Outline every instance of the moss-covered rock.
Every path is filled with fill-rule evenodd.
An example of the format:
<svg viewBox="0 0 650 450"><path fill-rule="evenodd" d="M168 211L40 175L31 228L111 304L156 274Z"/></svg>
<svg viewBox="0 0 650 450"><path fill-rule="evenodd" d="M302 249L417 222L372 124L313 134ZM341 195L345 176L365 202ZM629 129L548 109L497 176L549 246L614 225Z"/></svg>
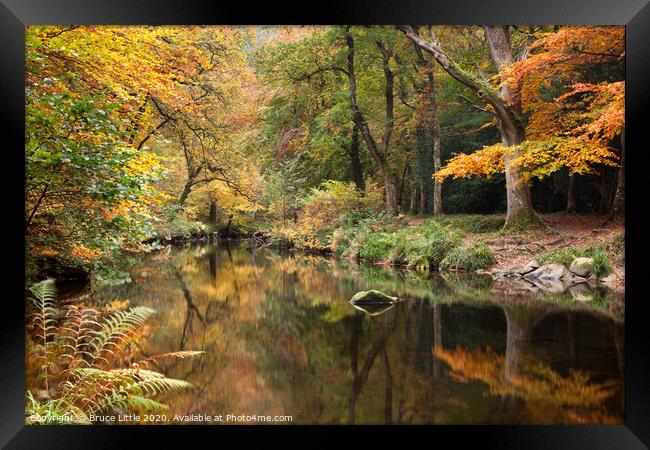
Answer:
<svg viewBox="0 0 650 450"><path fill-rule="evenodd" d="M367 291L361 291L356 294L351 298L350 303L357 305L370 304L393 304L398 301L397 297L390 296L380 291L374 290L369 290Z"/></svg>

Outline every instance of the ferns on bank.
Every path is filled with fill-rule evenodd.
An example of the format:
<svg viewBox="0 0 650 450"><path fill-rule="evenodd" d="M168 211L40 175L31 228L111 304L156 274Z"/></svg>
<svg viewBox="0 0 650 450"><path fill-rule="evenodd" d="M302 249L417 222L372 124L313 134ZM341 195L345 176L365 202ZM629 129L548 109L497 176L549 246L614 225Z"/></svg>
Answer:
<svg viewBox="0 0 650 450"><path fill-rule="evenodd" d="M167 377L147 368L163 360L195 356L204 352L190 351L172 352L148 357L127 368L114 368L121 353L138 335L147 320L155 311L151 308L137 307L103 316L96 310L82 306L70 305L57 308L53 280L46 280L31 286L33 311L30 315L30 354L37 362L45 400L39 402L28 390L27 397L27 423L61 423L61 417L65 417L65 423L90 423L90 416L115 411L165 409L165 405L149 398L164 392L182 390L191 386L188 382Z"/></svg>

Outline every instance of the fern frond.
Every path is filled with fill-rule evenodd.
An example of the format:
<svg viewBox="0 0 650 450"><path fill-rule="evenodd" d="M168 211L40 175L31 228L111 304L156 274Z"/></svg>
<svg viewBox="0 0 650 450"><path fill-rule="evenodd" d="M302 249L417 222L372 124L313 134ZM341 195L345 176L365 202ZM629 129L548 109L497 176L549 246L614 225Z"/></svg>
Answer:
<svg viewBox="0 0 650 450"><path fill-rule="evenodd" d="M94 337L88 344L94 356L92 363L94 366L99 361L103 360L108 363L108 361L103 356L110 345L119 348L126 343L128 337L136 331L155 312L153 309L145 307L135 307L125 311L119 311L114 313L105 319L102 328L98 332L93 333Z"/></svg>
<svg viewBox="0 0 650 450"><path fill-rule="evenodd" d="M175 358L182 359L199 355L206 353L203 351L186 351L181 351L164 353L152 356L144 359L136 363L141 366L147 366L154 362L157 365L162 361L166 359L171 359Z"/></svg>
<svg viewBox="0 0 650 450"><path fill-rule="evenodd" d="M31 286L30 291L32 295L32 302L36 310L33 316L32 322L32 326L36 339L40 340L40 346L37 346L42 361L41 368L44 377L46 390L49 390L49 377L48 368L52 365L51 361L54 353L51 350L52 342L56 335L56 321L54 316L56 311L55 292L54 280L50 279L46 279Z"/></svg>

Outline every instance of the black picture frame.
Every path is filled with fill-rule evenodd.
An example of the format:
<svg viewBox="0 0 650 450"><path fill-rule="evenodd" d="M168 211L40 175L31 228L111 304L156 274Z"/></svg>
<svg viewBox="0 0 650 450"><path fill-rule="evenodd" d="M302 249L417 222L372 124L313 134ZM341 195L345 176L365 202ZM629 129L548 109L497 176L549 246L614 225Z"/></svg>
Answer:
<svg viewBox="0 0 650 450"><path fill-rule="evenodd" d="M403 443L416 436L433 445L447 441L457 447L471 442L486 448L539 449L640 449L650 447L650 366L649 335L644 322L648 316L648 302L642 294L642 243L646 223L643 217L646 201L641 177L644 169L645 131L650 109L650 7L647 0L525 0L458 0L428 1L406 0L307 3L293 4L239 2L226 4L185 0L181 2L172 0L0 0L0 88L2 100L0 125L3 129L3 214L5 245L11 244L11 251L5 258L1 320L0 444L9 448L126 448L145 435L149 446L159 442L169 445L174 437L189 445L187 438L208 433L214 445L224 445L224 433L245 441L251 436L251 427L152 426L24 426L24 419L24 227L23 218L24 210L24 154L21 150L24 144L24 26L35 24L410 24L597 24L626 26L626 134L627 148L626 207L625 426L517 426L291 427L290 434L297 429L311 433L284 441L290 445L310 445L314 439L330 439L352 430L383 439L389 437ZM279 437L285 427L255 426L255 432Z"/></svg>

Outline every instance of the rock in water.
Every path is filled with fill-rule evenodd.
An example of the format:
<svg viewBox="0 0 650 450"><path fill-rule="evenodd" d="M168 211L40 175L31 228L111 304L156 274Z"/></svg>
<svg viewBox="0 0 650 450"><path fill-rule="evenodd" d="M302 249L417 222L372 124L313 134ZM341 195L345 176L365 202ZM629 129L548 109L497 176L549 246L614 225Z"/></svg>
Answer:
<svg viewBox="0 0 650 450"><path fill-rule="evenodd" d="M527 265L518 264L514 264L509 266L505 269L505 271L510 273L514 273L516 274L523 275L527 273L532 272L535 268L532 267Z"/></svg>
<svg viewBox="0 0 650 450"><path fill-rule="evenodd" d="M375 290L369 290L367 291L361 291L356 294L351 298L350 303L358 305L367 304L393 304L397 302L399 298L386 295L382 292Z"/></svg>
<svg viewBox="0 0 650 450"><path fill-rule="evenodd" d="M533 271L523 276L528 280L559 280L568 273L566 267L561 264L554 263L544 265Z"/></svg>
<svg viewBox="0 0 650 450"><path fill-rule="evenodd" d="M573 260L570 266L569 270L573 273L579 276L584 277L589 277L593 263L593 259L588 257L578 257Z"/></svg>

